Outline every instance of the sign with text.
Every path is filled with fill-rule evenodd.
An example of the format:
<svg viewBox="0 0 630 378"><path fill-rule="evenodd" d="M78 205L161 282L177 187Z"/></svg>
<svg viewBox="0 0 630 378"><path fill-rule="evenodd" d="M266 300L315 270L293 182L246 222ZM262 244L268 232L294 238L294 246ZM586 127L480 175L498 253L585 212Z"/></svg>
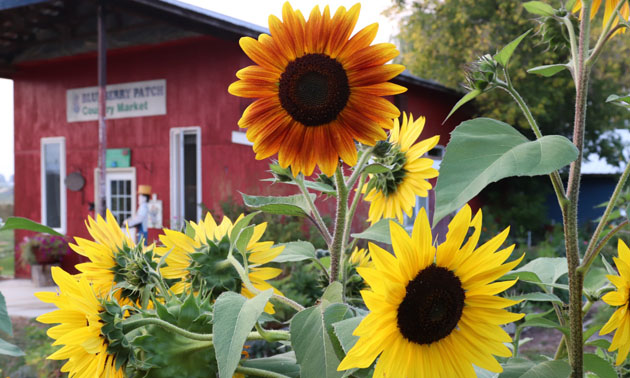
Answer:
<svg viewBox="0 0 630 378"><path fill-rule="evenodd" d="M106 118L110 119L159 115L166 115L166 79L154 80L110 85L106 86ZM73 122L98 120L98 87L87 87L67 90L67 122Z"/></svg>

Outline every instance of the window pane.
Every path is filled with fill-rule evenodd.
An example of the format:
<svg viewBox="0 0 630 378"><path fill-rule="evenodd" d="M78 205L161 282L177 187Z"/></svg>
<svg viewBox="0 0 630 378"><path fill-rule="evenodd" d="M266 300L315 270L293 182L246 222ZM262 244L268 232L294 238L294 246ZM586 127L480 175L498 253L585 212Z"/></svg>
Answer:
<svg viewBox="0 0 630 378"><path fill-rule="evenodd" d="M111 181L110 184L110 189L111 195L116 195L118 193L116 181Z"/></svg>
<svg viewBox="0 0 630 378"><path fill-rule="evenodd" d="M131 197L129 197L131 196L127 197L126 202L126 210L128 211L132 211L131 201Z"/></svg>
<svg viewBox="0 0 630 378"><path fill-rule="evenodd" d="M184 186L184 219L191 221L196 221L197 215L197 135L196 133L184 134L184 170L183 174Z"/></svg>
<svg viewBox="0 0 630 378"><path fill-rule="evenodd" d="M59 143L44 144L44 179L46 215L46 225L56 228L61 227L61 176L61 147Z"/></svg>
<svg viewBox="0 0 630 378"><path fill-rule="evenodd" d="M126 184L126 188L125 193L129 195L131 194L131 182L130 180L126 180L125 182Z"/></svg>

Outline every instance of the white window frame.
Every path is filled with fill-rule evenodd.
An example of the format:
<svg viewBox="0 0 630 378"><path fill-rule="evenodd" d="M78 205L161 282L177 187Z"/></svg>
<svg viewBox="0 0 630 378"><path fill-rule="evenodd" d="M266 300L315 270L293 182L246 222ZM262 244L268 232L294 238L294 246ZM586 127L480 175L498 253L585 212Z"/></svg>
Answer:
<svg viewBox="0 0 630 378"><path fill-rule="evenodd" d="M232 131L231 138L232 143L236 144L240 144L249 146L253 146L255 144L254 143L248 140L245 132L236 131Z"/></svg>
<svg viewBox="0 0 630 378"><path fill-rule="evenodd" d="M131 206L132 210L131 213L134 217L137 209L137 192L136 167L112 167L110 168L106 168L106 181L112 178L118 177L127 179L130 175L132 180L131 187L131 197L132 201ZM100 172L99 168L95 168L94 173L94 198L98 201L98 194L100 178ZM111 188L106 182L105 188L106 192L105 194L106 198L106 208L110 210L111 204L110 194Z"/></svg>
<svg viewBox="0 0 630 378"><path fill-rule="evenodd" d="M194 132L196 135L197 160L196 165L197 184L196 203L202 203L202 160L201 137L201 127L197 126L191 126L187 127L174 127L170 129L169 139L170 157L169 163L170 171L170 226L173 230L184 226L178 216L178 204L181 210L184 206L183 187L183 180L178 186L178 172L182 172L183 157L182 156L183 150L177 148L175 136L181 136L187 132ZM196 221L200 221L202 214L202 210L200 206L197 207L197 217ZM180 151L180 156L176 157L175 155L178 150ZM176 167L177 161L180 164ZM178 193L181 195L178 200Z"/></svg>
<svg viewBox="0 0 630 378"><path fill-rule="evenodd" d="M45 192L46 188L45 160L44 149L45 145L50 144L60 144L60 227L52 228L59 233L65 234L67 227L67 197L65 181L66 173L66 158L65 137L46 137L40 139L40 181L41 223L45 225L47 218L47 205Z"/></svg>

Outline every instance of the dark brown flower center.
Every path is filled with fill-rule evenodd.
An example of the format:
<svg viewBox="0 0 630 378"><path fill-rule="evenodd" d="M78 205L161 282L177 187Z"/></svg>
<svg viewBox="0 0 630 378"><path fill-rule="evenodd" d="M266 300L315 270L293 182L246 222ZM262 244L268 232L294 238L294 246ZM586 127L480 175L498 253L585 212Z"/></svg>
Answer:
<svg viewBox="0 0 630 378"><path fill-rule="evenodd" d="M397 317L397 325L403 337L412 342L419 344L430 344L448 336L456 326L461 317L464 305L465 293L457 276L451 271L445 268L431 265L419 272L415 278L407 284L405 297L399 306Z"/></svg>
<svg viewBox="0 0 630 378"><path fill-rule="evenodd" d="M347 104L350 93L347 75L342 65L336 60L324 54L307 54L289 63L280 78L279 85L279 96L282 107L290 114L292 118L306 126L319 126L334 121Z"/></svg>

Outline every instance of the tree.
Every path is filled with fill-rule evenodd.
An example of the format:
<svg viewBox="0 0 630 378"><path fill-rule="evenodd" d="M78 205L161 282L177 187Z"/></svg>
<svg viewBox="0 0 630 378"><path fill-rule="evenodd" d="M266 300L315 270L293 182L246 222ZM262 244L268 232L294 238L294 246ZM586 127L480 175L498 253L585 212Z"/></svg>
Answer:
<svg viewBox="0 0 630 378"><path fill-rule="evenodd" d="M549 37L550 29L541 28L541 23L523 9L521 0L417 0L410 4L402 0L394 0L395 4L390 11L402 15L410 9L411 13L401 19L400 32L397 38L402 50L398 60L414 74L455 88L465 81L465 67L483 54L492 54L529 29L535 29L539 38L527 39L522 43L512 57L510 63L510 74L516 88L526 100L541 127L543 134L559 134L571 137L574 113L574 86L569 72L565 70L548 79L527 73L526 69L542 65L563 63L568 60L569 52L564 43L551 46L542 40ZM629 35L619 35L612 39L595 67L590 88L585 153L597 153L613 165L620 165L622 145L619 137L605 131L623 127L629 113L623 109L605 102L608 95L630 90L630 62L613 57L630 56ZM500 90L494 90L477 97L476 104L480 115L501 120L528 130L527 122L517 106L507 93ZM559 32L560 26L551 22L551 31ZM561 2L554 0L550 4L558 9Z"/></svg>

